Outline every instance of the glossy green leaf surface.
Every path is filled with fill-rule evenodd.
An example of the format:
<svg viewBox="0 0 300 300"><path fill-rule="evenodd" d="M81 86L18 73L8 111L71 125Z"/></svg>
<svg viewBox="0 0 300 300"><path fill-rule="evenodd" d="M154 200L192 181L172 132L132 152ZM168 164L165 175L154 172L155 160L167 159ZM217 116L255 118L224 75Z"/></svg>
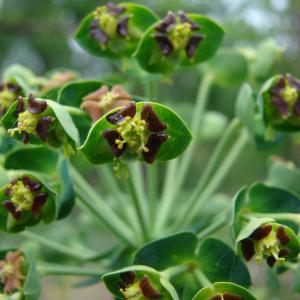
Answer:
<svg viewBox="0 0 300 300"><path fill-rule="evenodd" d="M190 232L182 232L174 235L151 242L139 249L135 255L134 260L134 264L139 265L145 265L156 269L161 271L173 266L186 263L190 261L194 260L197 242L197 237L194 233Z"/></svg>
<svg viewBox="0 0 300 300"><path fill-rule="evenodd" d="M102 47L100 43L93 38L90 34L90 25L94 18L92 13L88 15L83 19L78 28L75 34L75 39L80 46L91 54L96 56L114 58L119 58L123 56L131 56L135 50L138 42L142 35L145 30L155 22L157 21L157 18L152 11L145 7L144 6L132 3L121 3L118 5L125 7L126 9L122 15L127 15L130 17L128 26L129 34L126 38L122 38L118 37L110 38L106 47Z"/></svg>
<svg viewBox="0 0 300 300"><path fill-rule="evenodd" d="M234 295L237 296L244 297L240 299L247 300L257 300L248 290L241 286L228 282L217 282L212 285L212 286L203 288L191 299L194 300L209 300L213 299L213 297L221 294L222 295L225 293L229 293Z"/></svg>
<svg viewBox="0 0 300 300"><path fill-rule="evenodd" d="M195 55L192 59L188 59L185 53L178 53L175 51L168 57L163 56L159 47L152 35L156 32L155 28L159 23L157 23L147 30L139 44L137 51L134 55L139 62L142 68L149 72L158 73L170 73L180 67L189 66L203 62L211 58L216 53L222 42L224 31L219 25L210 19L204 16L195 14L187 14L187 17L197 24L202 28L194 33L199 33L205 36L204 40L200 44L197 48Z"/></svg>
<svg viewBox="0 0 300 300"><path fill-rule="evenodd" d="M5 157L4 164L5 169L23 170L29 170L37 172L52 174L57 171L57 166L59 155L57 152L43 146L27 145L27 146L16 148L7 153Z"/></svg>
<svg viewBox="0 0 300 300"><path fill-rule="evenodd" d="M155 158L158 161L166 161L174 158L180 155L187 147L192 137L190 132L183 120L173 111L169 108L161 104L149 102L146 103L150 104L162 123L166 124L168 128L164 131L168 136L167 142L163 143L158 153ZM91 128L84 144L79 149L91 163L96 164L110 163L114 161L114 157L110 148L106 140L102 136L103 130L110 128L115 128L115 126L108 122L106 118L108 115L119 110L119 108L108 113L98 120ZM139 114L142 108L145 103L140 102L136 104L137 114Z"/></svg>
<svg viewBox="0 0 300 300"><path fill-rule="evenodd" d="M199 250L196 259L198 263L198 267L203 273L211 282L226 281L232 282L246 287L250 286L251 282L250 275L248 270L243 262L240 257L236 255L232 249L226 244L220 240L213 238L207 238L200 242Z"/></svg>

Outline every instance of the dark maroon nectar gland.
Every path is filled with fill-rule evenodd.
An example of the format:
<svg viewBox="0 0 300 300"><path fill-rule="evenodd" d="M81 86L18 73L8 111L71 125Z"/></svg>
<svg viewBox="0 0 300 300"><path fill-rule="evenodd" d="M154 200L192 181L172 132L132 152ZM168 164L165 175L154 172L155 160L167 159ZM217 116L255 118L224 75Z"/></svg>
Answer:
<svg viewBox="0 0 300 300"><path fill-rule="evenodd" d="M127 151L143 156L144 161L150 164L154 162L156 156L161 146L169 137L163 132L167 127L166 125L162 123L150 104L144 104L142 108L140 117L136 113L136 104L131 101L128 105L117 112L108 116L107 119L110 123L116 126L116 129L108 129L104 131L102 135L107 141L110 146L115 157L119 157Z"/></svg>
<svg viewBox="0 0 300 300"><path fill-rule="evenodd" d="M7 253L4 260L0 260L0 286L3 286L3 290L4 294L9 295L20 290L21 290L25 277L23 273L23 266L24 258L20 251L13 251Z"/></svg>
<svg viewBox="0 0 300 300"><path fill-rule="evenodd" d="M23 212L31 212L32 216L37 220L40 216L43 208L47 200L48 196L47 192L42 192L42 184L24 175L21 180L15 180L8 184L5 191L5 195L10 199L4 201L2 204L13 217L16 220L20 220Z"/></svg>
<svg viewBox="0 0 300 300"><path fill-rule="evenodd" d="M118 37L123 38L129 38L128 23L131 16L124 14L126 11L126 7L109 2L105 5L98 7L93 13L93 20L90 26L90 33L91 37L97 41L104 48L106 47L110 39L114 39Z"/></svg>
<svg viewBox="0 0 300 300"><path fill-rule="evenodd" d="M269 91L271 104L275 106L280 116L285 119L292 116L299 118L300 116L300 81L289 74L286 75L281 76L275 84L271 87Z"/></svg>
<svg viewBox="0 0 300 300"><path fill-rule="evenodd" d="M0 86L0 116L3 116L14 101L16 100L19 95L21 91L21 87L15 84L11 83L1 83Z"/></svg>
<svg viewBox="0 0 300 300"><path fill-rule="evenodd" d="M136 276L135 272L128 272L124 273L121 273L120 276L121 280L119 283L120 292L124 295L124 299L131 300L142 300L155 299L159 299L162 297L162 293L160 291L156 290L157 286L156 288L147 275L143 275L141 279L136 278Z"/></svg>
<svg viewBox="0 0 300 300"><path fill-rule="evenodd" d="M184 51L188 59L193 59L195 55L197 49L200 44L205 37L199 32L201 28L198 24L194 22L186 16L184 12L180 11L177 16L174 13L170 12L167 15L155 28L156 32L153 36L161 50L162 54L166 57L170 55L174 52L180 52Z"/></svg>
<svg viewBox="0 0 300 300"><path fill-rule="evenodd" d="M18 101L14 115L17 119L17 127L12 129L8 130L9 135L12 137L17 133L22 135L22 140L26 145L29 141L29 136L31 135L38 136L41 140L46 141L49 128L55 119L51 116L44 116L40 115L47 109L47 101L37 101L31 93L28 100L27 106L22 96L18 97Z"/></svg>
<svg viewBox="0 0 300 300"><path fill-rule="evenodd" d="M290 242L290 238L285 231L284 226L277 227L272 224L269 224L258 227L248 238L241 241L241 247L243 256L246 261L250 261L254 257L259 266L262 262L264 258L265 258L269 266L272 267L276 264L277 265L283 263L290 254L290 250L284 247Z"/></svg>
<svg viewBox="0 0 300 300"><path fill-rule="evenodd" d="M227 291L227 293L216 295L208 299L209 300L243 300L246 299L242 296L236 295L237 294L228 293Z"/></svg>

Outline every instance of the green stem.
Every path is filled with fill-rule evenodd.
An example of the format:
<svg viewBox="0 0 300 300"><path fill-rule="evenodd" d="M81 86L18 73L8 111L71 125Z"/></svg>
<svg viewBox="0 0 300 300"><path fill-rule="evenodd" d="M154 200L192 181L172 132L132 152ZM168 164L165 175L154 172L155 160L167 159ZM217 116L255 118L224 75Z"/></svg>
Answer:
<svg viewBox="0 0 300 300"><path fill-rule="evenodd" d="M156 230L159 231L165 224L168 218L169 212L173 205L176 200L178 193L183 183L186 176L191 163L197 145L199 141L196 137L199 136L198 132L201 124L209 96L209 92L213 81L213 78L209 75L205 75L202 80L200 84L197 97L196 104L194 111L191 125L191 129L194 139L191 143L189 147L183 155L177 168L175 161L170 168L174 173L176 170L176 181L173 175L173 185L164 196L159 210L158 212Z"/></svg>
<svg viewBox="0 0 300 300"><path fill-rule="evenodd" d="M211 283L213 282L209 281L209 280L201 270L197 269L195 269L194 272L194 274L197 280L202 287L207 287L213 284Z"/></svg>
<svg viewBox="0 0 300 300"><path fill-rule="evenodd" d="M72 115L82 116L86 116L86 117L88 116L86 112L79 108L71 106L64 106L67 111Z"/></svg>
<svg viewBox="0 0 300 300"><path fill-rule="evenodd" d="M103 270L95 269L87 269L79 267L75 267L66 265L53 264L41 262L37 262L36 267L37 267L37 271L42 275L59 275L80 276L96 276L100 278L101 276L104 272Z"/></svg>
<svg viewBox="0 0 300 300"><path fill-rule="evenodd" d="M36 241L38 243L49 248L53 249L53 250L65 255L71 257L81 260L88 260L92 257L98 256L96 255L98 254L94 252L89 249L81 250L76 250L73 248L68 246L64 246L64 245L58 242L49 239L35 233L29 231L25 231L20 233L20 235L30 240Z"/></svg>
<svg viewBox="0 0 300 300"><path fill-rule="evenodd" d="M176 276L180 275L188 271L189 271L189 266L185 264L186 265L180 265L172 267L169 268L162 272L167 279L169 279Z"/></svg>
<svg viewBox="0 0 300 300"><path fill-rule="evenodd" d="M248 141L248 137L247 133L243 131L232 147L212 178L206 186L206 187L202 192L202 186L197 185L191 197L187 202L188 203L185 210L183 212L177 219L174 228L180 228L188 225L194 218L196 216L203 205L209 198L219 187L222 182L234 164Z"/></svg>
<svg viewBox="0 0 300 300"><path fill-rule="evenodd" d="M151 228L158 220L156 218L155 213L156 215L158 200L157 202L158 196L158 167L157 165L153 165L151 166L147 166L148 171L146 176L151 178L147 178L148 186L147 188L148 192L149 206L150 224Z"/></svg>
<svg viewBox="0 0 300 300"><path fill-rule="evenodd" d="M75 184L75 188L78 195L78 198L91 214L102 221L111 231L123 241L127 244L131 246L136 247L138 243L134 237L134 233L127 225L110 207L104 200L99 197L99 196L89 184L79 173L74 167L70 167L70 173L73 180Z"/></svg>
<svg viewBox="0 0 300 300"><path fill-rule="evenodd" d="M144 208L143 203L143 199L139 198L137 192L136 188L132 180L132 176L133 175L129 174L128 183L128 188L129 192L131 195L132 203L135 209L143 235L144 241L148 241L149 239L148 228L147 230L145 214L146 213L143 208Z"/></svg>
<svg viewBox="0 0 300 300"><path fill-rule="evenodd" d="M226 223L228 221L228 217L222 213L222 215L218 217L207 227L202 230L197 234L198 240L200 240L217 231L223 227Z"/></svg>

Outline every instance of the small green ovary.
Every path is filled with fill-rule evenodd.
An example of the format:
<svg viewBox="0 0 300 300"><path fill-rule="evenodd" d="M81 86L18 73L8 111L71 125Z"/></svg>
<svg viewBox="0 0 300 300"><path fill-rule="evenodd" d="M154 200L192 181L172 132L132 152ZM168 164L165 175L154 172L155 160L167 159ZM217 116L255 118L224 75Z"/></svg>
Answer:
<svg viewBox="0 0 300 300"><path fill-rule="evenodd" d="M191 25L188 23L181 23L183 24L178 24L171 29L170 34L170 38L175 49L176 50L184 49L186 46L188 42L191 35Z"/></svg>
<svg viewBox="0 0 300 300"><path fill-rule="evenodd" d="M26 132L29 134L36 134L36 129L40 116L39 114L32 114L28 111L24 111L18 115L17 128L11 129L8 130L8 132L11 136L15 136L14 135L17 130L19 133Z"/></svg>
<svg viewBox="0 0 300 300"><path fill-rule="evenodd" d="M293 87L291 87L287 82L287 84L282 94L282 96L285 102L288 104L289 108L292 108L295 104L297 102L298 96L298 91Z"/></svg>
<svg viewBox="0 0 300 300"><path fill-rule="evenodd" d="M99 23L99 28L100 28L111 38L115 37L116 36L116 32L118 21L118 19L114 16L111 14L107 12L107 7L105 6L101 6L96 9L94 13L94 17Z"/></svg>
<svg viewBox="0 0 300 300"><path fill-rule="evenodd" d="M7 188L11 189L11 201L15 206L17 211L30 210L31 210L33 204L34 198L34 196L32 192L24 185L22 181L17 181L17 183L12 185L13 184L9 184Z"/></svg>

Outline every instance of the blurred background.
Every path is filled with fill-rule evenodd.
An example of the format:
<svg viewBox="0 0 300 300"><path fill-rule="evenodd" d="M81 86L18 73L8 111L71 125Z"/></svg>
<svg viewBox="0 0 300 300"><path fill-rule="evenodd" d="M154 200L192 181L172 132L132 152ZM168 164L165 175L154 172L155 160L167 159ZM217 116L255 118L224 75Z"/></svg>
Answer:
<svg viewBox="0 0 300 300"><path fill-rule="evenodd" d="M83 17L97 6L107 1L89 0L46 0L42 1L30 0L0 0L0 72L10 65L17 63L22 64L32 69L36 73L41 75L52 69L61 68L68 68L76 70L84 77L108 77L117 70L116 65L106 59L92 57L81 49L72 38L73 33ZM176 11L180 10L208 15L225 26L226 33L223 46L227 48L232 47L243 49L250 47L255 49L262 41L272 38L279 46L283 52L281 59L271 73L287 72L300 76L300 0L294 0L175 0L169 1L141 0L136 2L149 6L162 18L168 10ZM253 145L247 148L222 186L222 191L232 194L241 186L265 178L267 171L269 153L281 154L288 159L292 159L297 163L299 146L292 146L287 142L276 148L269 151L257 151ZM196 68L192 70L186 70L174 76L172 83L161 83L158 90L158 98L174 107L178 107L185 119L189 121L189 113L192 109L201 75ZM98 285L83 289L67 288L67 278L54 278L50 277L45 279L42 300L63 299L110 299ZM209 110L222 113L224 122L219 126L222 131L226 121L234 116L234 104L240 84L224 85L216 83L211 94L209 105ZM213 148L216 142L217 135L215 139L211 139L196 152L195 163L190 171L191 179L185 186L193 185ZM49 235L64 239L68 231L78 230L77 235L82 234L78 224L91 222L83 217L79 220L70 218L66 221L51 226ZM93 231L92 236L88 242L93 245L93 239L98 233L104 242L102 247L108 249L113 242L112 237L100 228L99 232ZM137 94L142 93L140 86L133 81L128 83L131 88L130 92ZM271 299L287 299L280 294ZM71 279L70 286L74 283L77 279ZM60 232L63 223L64 235ZM291 299L300 299L296 297Z"/></svg>

